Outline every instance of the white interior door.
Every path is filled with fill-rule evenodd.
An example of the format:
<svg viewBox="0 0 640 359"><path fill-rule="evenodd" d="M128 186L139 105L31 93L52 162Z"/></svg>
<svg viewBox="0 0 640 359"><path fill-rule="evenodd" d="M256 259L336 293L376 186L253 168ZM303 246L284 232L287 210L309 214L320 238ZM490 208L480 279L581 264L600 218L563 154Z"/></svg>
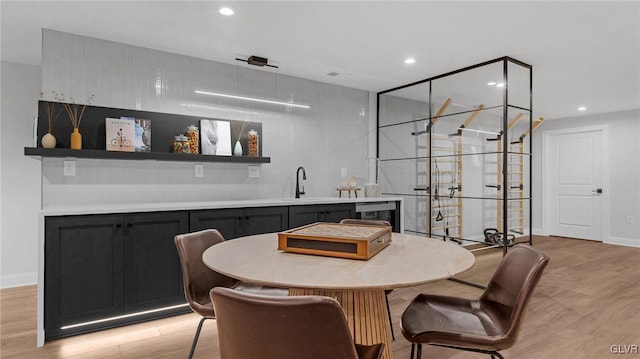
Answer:
<svg viewBox="0 0 640 359"><path fill-rule="evenodd" d="M544 207L549 211L547 221L549 234L568 237L603 241L603 190L604 167L603 142L603 129L596 129L578 130L574 132L546 133L545 138L547 193L547 203Z"/></svg>

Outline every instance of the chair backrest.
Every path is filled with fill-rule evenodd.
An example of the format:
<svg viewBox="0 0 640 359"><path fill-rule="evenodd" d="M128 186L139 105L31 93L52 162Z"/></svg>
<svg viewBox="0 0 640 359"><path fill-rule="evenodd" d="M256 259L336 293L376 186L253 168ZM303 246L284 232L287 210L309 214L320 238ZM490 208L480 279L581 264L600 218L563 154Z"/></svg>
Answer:
<svg viewBox="0 0 640 359"><path fill-rule="evenodd" d="M218 286L231 287L238 281L213 271L204 264L202 260L202 255L205 250L214 245L223 242L224 239L220 232L214 229L208 229L202 231L177 235L173 238L177 248L182 270L184 289L186 299L192 309L202 315L213 315L212 306L209 313L204 313L201 304L210 303L209 291L214 287Z"/></svg>
<svg viewBox="0 0 640 359"><path fill-rule="evenodd" d="M221 359L297 359L301 358L310 359L354 359L358 358L356 350L341 307L335 299L321 296L303 296L277 297L252 294L219 287L211 290L211 297L215 308Z"/></svg>
<svg viewBox="0 0 640 359"><path fill-rule="evenodd" d="M481 305L501 327L503 334L500 347L505 348L512 346L516 341L528 303L545 267L548 263L549 257L545 252L527 245L520 244L511 248L507 254L501 261L480 299Z"/></svg>
<svg viewBox="0 0 640 359"><path fill-rule="evenodd" d="M390 227L391 225L389 221L383 220L375 220L361 219L357 219L345 218L347 219L343 219L339 222L342 224L355 224L368 225L385 226Z"/></svg>

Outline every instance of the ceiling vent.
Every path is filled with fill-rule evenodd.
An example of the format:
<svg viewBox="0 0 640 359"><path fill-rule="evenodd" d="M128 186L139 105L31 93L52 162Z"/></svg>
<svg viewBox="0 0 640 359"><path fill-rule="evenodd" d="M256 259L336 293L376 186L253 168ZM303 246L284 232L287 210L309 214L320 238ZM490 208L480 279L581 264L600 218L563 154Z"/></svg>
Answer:
<svg viewBox="0 0 640 359"><path fill-rule="evenodd" d="M278 68L278 66L268 64L268 59L263 57L253 55L246 59L236 58L236 60L245 62L251 65L262 67L266 66L276 68Z"/></svg>

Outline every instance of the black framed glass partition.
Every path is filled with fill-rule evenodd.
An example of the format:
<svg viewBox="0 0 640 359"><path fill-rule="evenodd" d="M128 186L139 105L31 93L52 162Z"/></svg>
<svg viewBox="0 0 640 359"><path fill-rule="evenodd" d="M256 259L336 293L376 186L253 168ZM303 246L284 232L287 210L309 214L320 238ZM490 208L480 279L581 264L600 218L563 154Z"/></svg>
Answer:
<svg viewBox="0 0 640 359"><path fill-rule="evenodd" d="M489 247L502 247L506 253L508 245L519 242L532 243L531 162L531 147L530 134L543 119L533 119L532 92L532 66L507 56L485 62L377 93L378 117L377 178L384 195L403 196L405 203L405 231L461 243L480 243Z"/></svg>

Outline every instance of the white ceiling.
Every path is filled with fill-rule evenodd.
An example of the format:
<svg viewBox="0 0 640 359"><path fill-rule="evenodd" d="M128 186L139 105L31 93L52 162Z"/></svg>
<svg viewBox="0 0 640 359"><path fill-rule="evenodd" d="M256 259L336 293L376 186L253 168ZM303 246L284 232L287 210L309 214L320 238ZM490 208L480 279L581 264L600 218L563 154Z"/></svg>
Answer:
<svg viewBox="0 0 640 359"><path fill-rule="evenodd" d="M507 55L534 66L534 115L552 119L579 115L576 108L583 105L589 108L585 113L600 113L640 108L640 2L578 2L517 2L339 1L227 1L77 1L73 2L45 1L1 1L1 59L7 61L39 65L41 60L41 27L243 66L234 58L255 55L269 58L271 64L280 66L278 73L377 92L470 65ZM235 11L235 16L225 17L217 13L222 5L230 5ZM410 55L418 61L412 65L404 65L403 60ZM330 72L339 72L337 77L326 76Z"/></svg>

